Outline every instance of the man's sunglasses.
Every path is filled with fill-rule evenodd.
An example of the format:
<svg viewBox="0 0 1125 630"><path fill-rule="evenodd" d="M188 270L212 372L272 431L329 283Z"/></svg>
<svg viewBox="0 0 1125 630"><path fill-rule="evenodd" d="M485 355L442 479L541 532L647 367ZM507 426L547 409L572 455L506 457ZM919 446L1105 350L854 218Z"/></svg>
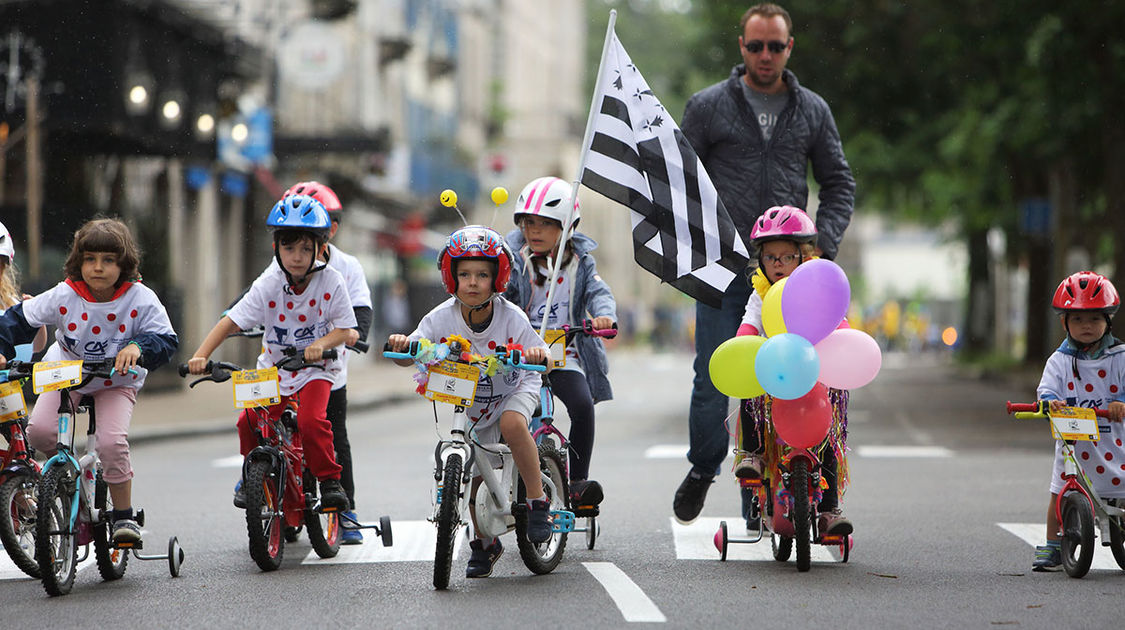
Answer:
<svg viewBox="0 0 1125 630"><path fill-rule="evenodd" d="M787 42L779 41L775 40L766 42L759 40L750 40L743 45L748 52L755 54L762 52L763 48L768 48L772 54L781 54L787 47Z"/></svg>

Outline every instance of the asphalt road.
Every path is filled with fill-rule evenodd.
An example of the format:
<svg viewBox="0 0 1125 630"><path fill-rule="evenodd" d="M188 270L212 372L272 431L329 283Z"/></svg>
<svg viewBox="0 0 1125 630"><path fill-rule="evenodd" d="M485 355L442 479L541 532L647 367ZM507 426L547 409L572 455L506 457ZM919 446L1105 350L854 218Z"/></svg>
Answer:
<svg viewBox="0 0 1125 630"><path fill-rule="evenodd" d="M0 627L86 619L150 628L339 627L621 627L648 623L671 627L819 626L849 628L894 627L1086 627L1119 623L1125 575L1101 547L1090 574L1082 580L1030 571L1033 541L1042 538L1052 446L1046 426L1014 421L1003 413L1003 401L1031 399L1034 385L966 378L931 357L888 356L877 382L853 392L849 442L852 483L843 507L856 525L855 546L847 563L838 563L817 547L809 573L771 559L769 541L730 547L730 558L723 563L710 540L722 518L738 533L738 492L729 473L717 479L700 520L684 528L671 519L671 496L686 471L686 410L690 387L690 355L614 353L612 376L618 399L598 406L598 442L592 473L607 489L595 550L588 550L581 534L572 535L562 565L550 575L534 576L521 564L512 534L502 538L508 549L489 580L464 579L467 545L462 545L448 592L431 588L433 526L424 520L430 511L430 458L436 437L431 406L419 400L352 416L349 423L357 469L360 519L371 522L384 513L393 519L395 546L383 549L373 537L362 546L344 547L335 562L317 559L306 539L286 547L283 569L263 574L248 556L243 515L229 503L238 470L236 439L231 435L148 442L134 448L136 504L146 509L145 541L151 554L175 534L188 555L179 578L170 578L165 562L131 562L124 580L104 584L93 567L81 570L72 595L48 599L38 582L23 578L0 557ZM403 388L411 388L409 370L402 370Z"/></svg>

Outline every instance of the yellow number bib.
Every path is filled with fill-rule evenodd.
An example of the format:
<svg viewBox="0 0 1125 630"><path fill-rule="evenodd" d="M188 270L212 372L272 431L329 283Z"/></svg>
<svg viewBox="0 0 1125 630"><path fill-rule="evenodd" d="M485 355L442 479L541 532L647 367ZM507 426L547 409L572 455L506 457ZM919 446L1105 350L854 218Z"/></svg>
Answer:
<svg viewBox="0 0 1125 630"><path fill-rule="evenodd" d="M280 402L278 370L275 366L266 369L237 371L232 373L233 390L235 407L242 408L252 408L272 405Z"/></svg>
<svg viewBox="0 0 1125 630"><path fill-rule="evenodd" d="M1052 433L1056 440L1095 441L1099 439L1099 430L1095 412L1091 409L1078 407L1065 407L1055 411L1049 411Z"/></svg>
<svg viewBox="0 0 1125 630"><path fill-rule="evenodd" d="M79 384L82 380L82 360L68 361L42 362L34 364L32 379L33 385L33 393L40 394L49 391L59 390Z"/></svg>
<svg viewBox="0 0 1125 630"><path fill-rule="evenodd" d="M550 329L545 331L544 342L550 347L552 368L563 368L566 364L566 331L561 329Z"/></svg>
<svg viewBox="0 0 1125 630"><path fill-rule="evenodd" d="M16 381L0 384L0 423L18 419L26 415L26 406L21 387L20 382Z"/></svg>
<svg viewBox="0 0 1125 630"><path fill-rule="evenodd" d="M474 366L450 361L444 361L429 368L429 377L424 397L432 401L464 406L472 406L480 374L480 369Z"/></svg>

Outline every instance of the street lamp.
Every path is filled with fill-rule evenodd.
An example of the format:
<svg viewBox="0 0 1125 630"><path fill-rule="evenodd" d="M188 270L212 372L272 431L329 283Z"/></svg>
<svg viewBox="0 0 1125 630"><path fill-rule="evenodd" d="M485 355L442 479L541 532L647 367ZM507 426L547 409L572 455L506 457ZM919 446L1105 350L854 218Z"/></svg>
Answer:
<svg viewBox="0 0 1125 630"><path fill-rule="evenodd" d="M198 139L205 140L212 137L215 129L215 119L210 113L203 113L197 117L195 125L195 131Z"/></svg>
<svg viewBox="0 0 1125 630"><path fill-rule="evenodd" d="M148 112L151 105L151 98L153 83L153 78L145 73L137 73L129 77L127 84L129 86L126 94L126 108L129 115L142 115Z"/></svg>

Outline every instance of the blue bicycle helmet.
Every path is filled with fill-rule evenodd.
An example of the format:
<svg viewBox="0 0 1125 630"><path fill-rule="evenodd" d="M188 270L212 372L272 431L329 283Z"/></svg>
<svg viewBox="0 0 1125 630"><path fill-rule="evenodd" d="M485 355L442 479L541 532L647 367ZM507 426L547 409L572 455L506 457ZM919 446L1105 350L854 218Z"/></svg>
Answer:
<svg viewBox="0 0 1125 630"><path fill-rule="evenodd" d="M325 242L329 239L331 227L331 220L325 207L317 200L311 196L303 195L292 195L277 202L267 217L267 225L275 231L285 229L307 231L313 234L318 241Z"/></svg>

